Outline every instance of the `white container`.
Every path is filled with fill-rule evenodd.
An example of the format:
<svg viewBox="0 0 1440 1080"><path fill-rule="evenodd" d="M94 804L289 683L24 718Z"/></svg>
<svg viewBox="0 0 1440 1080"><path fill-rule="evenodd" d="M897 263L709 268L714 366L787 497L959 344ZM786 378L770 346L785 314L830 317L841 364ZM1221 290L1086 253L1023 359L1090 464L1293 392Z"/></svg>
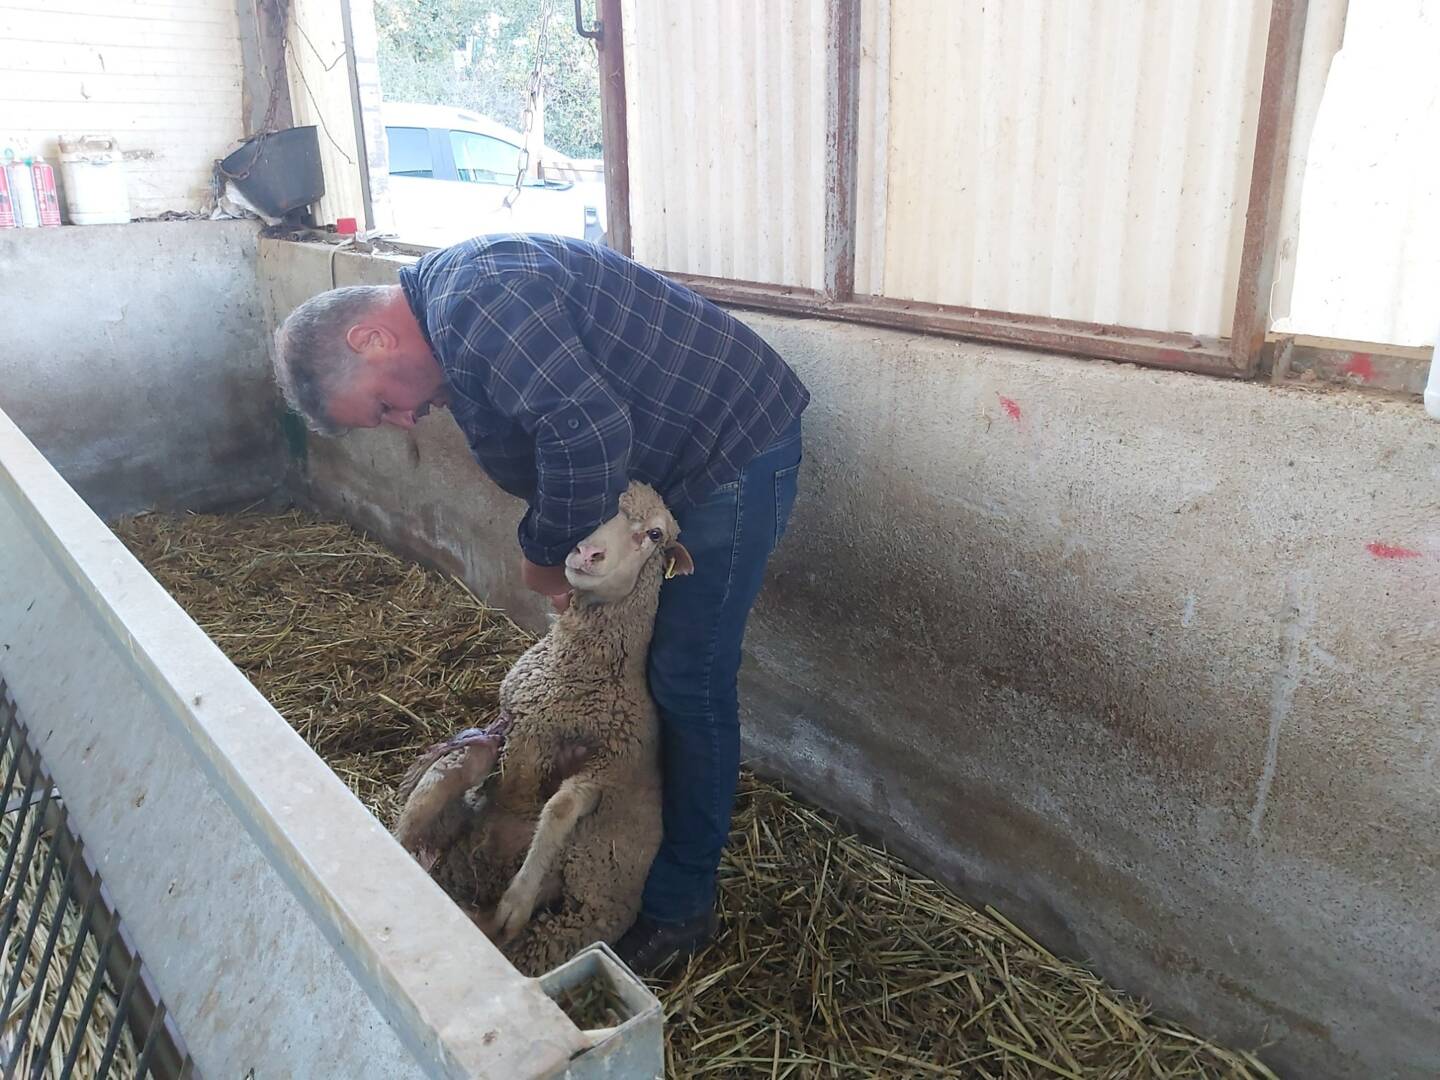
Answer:
<svg viewBox="0 0 1440 1080"><path fill-rule="evenodd" d="M61 138L59 159L68 219L74 225L125 223L131 220L130 203L123 155L115 139L108 136L85 136L77 139Z"/></svg>

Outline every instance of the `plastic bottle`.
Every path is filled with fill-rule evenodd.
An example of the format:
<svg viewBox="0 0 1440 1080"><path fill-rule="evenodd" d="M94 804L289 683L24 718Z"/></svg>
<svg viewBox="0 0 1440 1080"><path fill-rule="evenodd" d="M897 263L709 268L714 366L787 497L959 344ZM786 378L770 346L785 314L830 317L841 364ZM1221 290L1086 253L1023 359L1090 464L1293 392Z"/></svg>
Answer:
<svg viewBox="0 0 1440 1080"><path fill-rule="evenodd" d="M30 169L33 192L37 207L38 223L41 227L60 227L61 219L57 187L53 168L42 156L31 159L27 158L26 162Z"/></svg>
<svg viewBox="0 0 1440 1080"><path fill-rule="evenodd" d="M5 168L15 217L17 224L23 227L40 227L39 209L28 160L17 160L13 150L7 149L4 153Z"/></svg>
<svg viewBox="0 0 1440 1080"><path fill-rule="evenodd" d="M7 169L0 165L0 228L18 228L20 223L16 220L14 203L10 195L9 175Z"/></svg>

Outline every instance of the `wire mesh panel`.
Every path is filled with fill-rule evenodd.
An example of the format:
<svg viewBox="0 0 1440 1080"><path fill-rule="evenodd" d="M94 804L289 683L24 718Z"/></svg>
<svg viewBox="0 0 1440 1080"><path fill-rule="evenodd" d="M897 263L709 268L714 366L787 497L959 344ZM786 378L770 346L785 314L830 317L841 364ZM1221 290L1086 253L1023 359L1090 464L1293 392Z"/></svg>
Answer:
<svg viewBox="0 0 1440 1080"><path fill-rule="evenodd" d="M0 678L0 770L4 777L0 823L0 1032L0 1062L5 1080L15 1077L50 1080L195 1076L194 1070L154 988L78 838L69 830L62 796L27 745L16 707Z"/></svg>

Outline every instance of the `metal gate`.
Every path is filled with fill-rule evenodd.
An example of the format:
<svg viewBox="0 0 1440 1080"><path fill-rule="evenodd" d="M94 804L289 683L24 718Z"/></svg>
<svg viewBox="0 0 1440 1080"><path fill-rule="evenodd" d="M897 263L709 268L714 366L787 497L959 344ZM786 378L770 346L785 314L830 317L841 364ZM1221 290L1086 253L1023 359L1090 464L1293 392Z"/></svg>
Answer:
<svg viewBox="0 0 1440 1080"><path fill-rule="evenodd" d="M0 1013L0 1058L4 1079L53 1080L154 1077L163 1080L197 1075L82 841L70 828L63 798L32 746L4 679L0 677L0 767L4 770L3 816L0 820Z"/></svg>

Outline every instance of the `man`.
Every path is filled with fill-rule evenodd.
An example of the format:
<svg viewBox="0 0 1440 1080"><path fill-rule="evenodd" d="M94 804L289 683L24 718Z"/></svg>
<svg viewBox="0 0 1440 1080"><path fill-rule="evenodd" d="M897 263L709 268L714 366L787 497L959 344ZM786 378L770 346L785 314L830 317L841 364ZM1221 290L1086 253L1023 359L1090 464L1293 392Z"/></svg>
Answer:
<svg viewBox="0 0 1440 1080"><path fill-rule="evenodd" d="M675 513L696 572L665 583L649 663L649 681L661 715L665 837L646 884L641 917L617 946L635 970L651 971L704 945L716 932L715 877L732 812L739 766L737 679L745 622L762 583L766 562L788 523L801 458L800 419L810 397L797 376L753 331L695 293L602 246L555 236L500 235L479 238L427 255L400 273L400 285L333 289L302 304L277 332L276 374L291 406L322 434L386 424L409 429L433 407L448 406L482 468L500 487L530 504L518 531L523 581L563 609L568 592L562 561L577 542L617 512L619 496L632 478L652 484Z"/></svg>

